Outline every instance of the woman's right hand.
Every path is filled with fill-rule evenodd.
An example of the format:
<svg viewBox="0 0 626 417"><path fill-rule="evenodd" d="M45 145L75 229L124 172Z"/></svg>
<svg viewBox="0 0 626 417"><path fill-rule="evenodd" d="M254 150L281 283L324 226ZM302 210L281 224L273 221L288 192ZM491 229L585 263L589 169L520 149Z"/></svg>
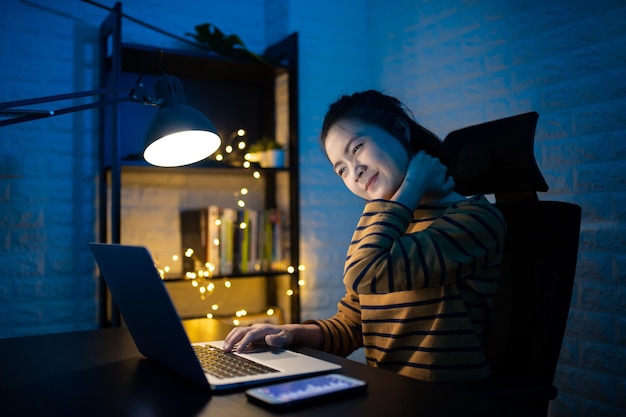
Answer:
<svg viewBox="0 0 626 417"><path fill-rule="evenodd" d="M391 199L401 203L414 210L423 198L427 196L432 199L442 198L453 191L455 183L452 177L447 176L447 168L441 163L439 159L431 156L424 151L420 151L412 157L408 164L404 179L399 188Z"/></svg>
<svg viewBox="0 0 626 417"><path fill-rule="evenodd" d="M223 347L224 351L229 352L233 350L237 352L243 352L246 347L253 343L263 343L273 347L286 347L293 343L294 335L288 325L276 325L264 323L260 323L245 327L238 327L231 330L225 339Z"/></svg>

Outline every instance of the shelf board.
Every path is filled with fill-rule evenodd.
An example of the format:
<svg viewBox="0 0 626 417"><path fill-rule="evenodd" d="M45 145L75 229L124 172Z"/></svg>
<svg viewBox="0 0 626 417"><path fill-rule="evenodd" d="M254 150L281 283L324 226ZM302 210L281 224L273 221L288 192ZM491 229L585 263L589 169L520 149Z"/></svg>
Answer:
<svg viewBox="0 0 626 417"><path fill-rule="evenodd" d="M224 57L207 51L203 51L199 48L195 50L178 50L126 43L122 43L122 72L126 72L159 75L163 72L181 77L204 80L209 79L218 82L228 82L252 85L266 85L268 81L272 81L279 75L287 73L287 69L281 66L268 65L251 59ZM110 68L111 63L108 59L105 65ZM164 52L160 60L158 50Z"/></svg>
<svg viewBox="0 0 626 417"><path fill-rule="evenodd" d="M269 271L265 272L257 272L241 273L230 275L221 275L217 274L207 279L232 279L259 278L276 277L290 275L288 271ZM168 277L163 279L164 282L171 282L190 281L192 280L187 278L181 277Z"/></svg>

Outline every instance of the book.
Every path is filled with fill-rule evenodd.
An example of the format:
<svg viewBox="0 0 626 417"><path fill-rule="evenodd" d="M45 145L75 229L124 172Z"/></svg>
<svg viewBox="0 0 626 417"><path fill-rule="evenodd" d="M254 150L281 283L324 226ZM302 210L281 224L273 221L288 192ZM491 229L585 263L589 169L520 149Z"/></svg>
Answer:
<svg viewBox="0 0 626 417"><path fill-rule="evenodd" d="M220 233L220 274L233 274L235 270L234 260L236 255L235 239L236 237L234 232L237 222L237 210L230 208L222 208L222 219Z"/></svg>
<svg viewBox="0 0 626 417"><path fill-rule="evenodd" d="M260 266L259 249L259 211L254 209L249 209L248 219L249 239L249 257L248 272L259 271L261 270Z"/></svg>
<svg viewBox="0 0 626 417"><path fill-rule="evenodd" d="M222 208L217 205L211 205L208 207L207 236L207 263L211 264L213 269L213 273L220 274L220 247L222 215Z"/></svg>
<svg viewBox="0 0 626 417"><path fill-rule="evenodd" d="M207 249L207 231L208 209L191 209L180 211L181 246L183 274L191 272L196 272L205 268Z"/></svg>
<svg viewBox="0 0 626 417"><path fill-rule="evenodd" d="M284 213L279 209L237 209L211 205L203 208L184 210L180 212L183 268L184 273L211 270L213 275L225 275L241 273L264 272L272 270L283 270L286 266L288 251L286 238L289 234L284 232L285 224ZM191 249L191 256L183 256Z"/></svg>

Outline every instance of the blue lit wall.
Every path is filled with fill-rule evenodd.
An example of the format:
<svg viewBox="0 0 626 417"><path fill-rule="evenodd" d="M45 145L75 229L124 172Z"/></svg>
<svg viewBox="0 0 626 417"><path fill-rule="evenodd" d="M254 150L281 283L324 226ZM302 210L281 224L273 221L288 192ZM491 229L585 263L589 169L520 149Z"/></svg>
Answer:
<svg viewBox="0 0 626 417"><path fill-rule="evenodd" d="M557 378L560 394L550 410L553 416L626 415L626 252L624 243L626 208L626 81L626 6L623 1L467 1L299 0L127 1L123 4L124 12L183 37L198 23L214 22L228 33L238 33L250 49L257 52L295 30L300 33L301 249L307 283L303 290L303 318L331 315L342 292L341 273L347 245L362 204L350 195L329 168L316 142L326 105L342 93L377 87L406 101L418 119L441 136L460 127L531 110L540 112L535 154L551 190L540 198L576 202L584 209L576 284ZM96 328L96 283L87 243L95 238L97 133L93 113L82 113L0 129L0 337ZM75 0L53 2L0 0L0 102L94 88L98 75L96 43L98 26L107 12ZM181 43L126 21L123 26L124 41L180 48Z"/></svg>

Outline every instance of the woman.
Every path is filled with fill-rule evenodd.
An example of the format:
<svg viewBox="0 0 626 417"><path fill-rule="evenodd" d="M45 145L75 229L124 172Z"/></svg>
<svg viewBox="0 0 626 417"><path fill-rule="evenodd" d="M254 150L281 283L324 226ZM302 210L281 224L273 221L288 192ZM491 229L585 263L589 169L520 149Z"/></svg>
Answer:
<svg viewBox="0 0 626 417"><path fill-rule="evenodd" d="M497 286L505 229L501 214L482 196L466 198L454 191L454 180L448 176L441 141L433 134L415 122L402 104L395 98L371 90L342 97L328 108L320 136L323 148L334 169L349 190L367 202L348 249L343 278L346 294L339 303L336 315L328 319L309 321L299 324L277 325L262 324L233 329L225 339L225 350L241 350L253 342L264 342L272 346L304 345L345 356L363 346L368 364L421 380L441 382L485 379L490 373L483 348L492 320L492 302Z"/></svg>

